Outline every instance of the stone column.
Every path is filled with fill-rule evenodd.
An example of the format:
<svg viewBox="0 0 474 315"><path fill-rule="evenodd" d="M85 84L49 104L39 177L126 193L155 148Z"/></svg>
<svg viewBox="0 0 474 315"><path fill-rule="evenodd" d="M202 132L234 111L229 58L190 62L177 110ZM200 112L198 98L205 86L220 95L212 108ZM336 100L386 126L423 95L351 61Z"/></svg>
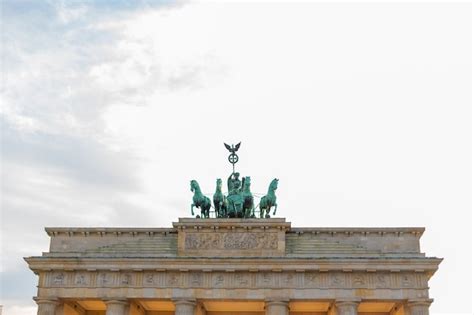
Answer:
<svg viewBox="0 0 474 315"><path fill-rule="evenodd" d="M411 299L413 300L408 300L406 304L405 303L405 308L407 311L407 315L429 315L429 307L430 305L433 301L433 299Z"/></svg>
<svg viewBox="0 0 474 315"><path fill-rule="evenodd" d="M194 315L195 313L196 305L196 301L191 299L177 299L173 300L175 307L175 314L178 315Z"/></svg>
<svg viewBox="0 0 474 315"><path fill-rule="evenodd" d="M127 312L129 304L126 300L118 299L114 299L116 300L108 300L104 301L106 305L106 315L128 315Z"/></svg>
<svg viewBox="0 0 474 315"><path fill-rule="evenodd" d="M55 315L59 302L57 299L51 298L47 298L35 297L34 299L38 305L38 309L37 314L40 315Z"/></svg>
<svg viewBox="0 0 474 315"><path fill-rule="evenodd" d="M360 300L358 299L349 299L345 300L341 299L340 300L336 300L334 304L336 309L336 314L339 315L357 315L357 311Z"/></svg>
<svg viewBox="0 0 474 315"><path fill-rule="evenodd" d="M265 314L268 315L289 315L289 301L287 300L266 300L265 303Z"/></svg>

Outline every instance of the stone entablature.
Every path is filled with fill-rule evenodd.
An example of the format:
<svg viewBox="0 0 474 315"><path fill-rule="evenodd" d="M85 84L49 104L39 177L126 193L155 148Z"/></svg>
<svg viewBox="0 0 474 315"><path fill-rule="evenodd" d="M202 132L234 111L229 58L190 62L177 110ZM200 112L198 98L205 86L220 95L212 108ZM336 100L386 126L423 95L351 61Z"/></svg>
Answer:
<svg viewBox="0 0 474 315"><path fill-rule="evenodd" d="M276 308L288 315L289 304L307 301L322 301L334 306L327 314L346 311L357 312L357 305L377 301L390 301L396 305L406 305L406 310L427 311L429 303L428 281L437 269L441 259L425 257L420 251L419 241L424 229L420 228L294 228L284 219L181 219L170 228L46 228L51 238L50 251L42 256L26 258L29 266L39 277L37 301L48 315L62 301L107 301L104 306L121 315L128 314L130 301L138 305L142 301L177 301L175 310L183 309L190 310L199 305L198 301L230 300L266 302L268 315Z"/></svg>
<svg viewBox="0 0 474 315"><path fill-rule="evenodd" d="M419 240L424 231L424 228L291 228L291 224L283 219L276 218L263 220L241 219L209 219L205 220L183 219L173 224L173 228L46 228L47 233L51 236L50 250L47 256L70 254L87 256L147 256L219 256L312 256L378 256L425 256L420 251Z"/></svg>

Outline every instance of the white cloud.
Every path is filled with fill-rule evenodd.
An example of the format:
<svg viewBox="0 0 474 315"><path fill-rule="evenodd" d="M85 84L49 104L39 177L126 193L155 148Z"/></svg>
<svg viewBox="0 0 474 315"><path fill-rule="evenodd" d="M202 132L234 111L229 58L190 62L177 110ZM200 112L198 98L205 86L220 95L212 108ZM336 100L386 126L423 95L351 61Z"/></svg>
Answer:
<svg viewBox="0 0 474 315"><path fill-rule="evenodd" d="M4 308L3 313L10 315L26 315L30 314L32 315L36 314L37 310L37 307L35 306L21 307L23 306L12 306L10 307L8 306Z"/></svg>
<svg viewBox="0 0 474 315"><path fill-rule="evenodd" d="M86 15L88 10L86 6L82 5L75 7L68 7L66 2L64 1L59 1L56 5L56 9L59 19L62 23L67 24L82 18Z"/></svg>

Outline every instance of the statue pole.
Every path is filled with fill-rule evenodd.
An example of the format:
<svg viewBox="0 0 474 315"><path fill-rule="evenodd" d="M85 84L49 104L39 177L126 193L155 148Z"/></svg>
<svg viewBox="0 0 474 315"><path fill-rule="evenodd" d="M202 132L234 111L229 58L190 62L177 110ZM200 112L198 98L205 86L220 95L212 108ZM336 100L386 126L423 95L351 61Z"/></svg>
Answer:
<svg viewBox="0 0 474 315"><path fill-rule="evenodd" d="M233 173L235 173L235 164L238 162L239 158L237 154L235 153L237 152L239 148L241 143L240 142L236 145L229 145L225 143L224 144L225 146L231 154L228 156L228 160L232 165L233 169Z"/></svg>

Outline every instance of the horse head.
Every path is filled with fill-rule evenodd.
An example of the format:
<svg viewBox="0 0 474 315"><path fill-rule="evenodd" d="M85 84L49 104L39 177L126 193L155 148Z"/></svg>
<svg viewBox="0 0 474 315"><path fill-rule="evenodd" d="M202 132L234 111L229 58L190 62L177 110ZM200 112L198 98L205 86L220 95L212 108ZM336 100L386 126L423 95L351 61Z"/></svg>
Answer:
<svg viewBox="0 0 474 315"><path fill-rule="evenodd" d="M220 190L222 186L222 182L221 178L218 178L216 181L216 189Z"/></svg>
<svg viewBox="0 0 474 315"><path fill-rule="evenodd" d="M250 188L251 180L252 179L248 176L246 176L245 179L244 184L244 188Z"/></svg>
<svg viewBox="0 0 474 315"><path fill-rule="evenodd" d="M199 186L196 180L191 180L190 185L191 192L194 192L196 188L199 188Z"/></svg>
<svg viewBox="0 0 474 315"><path fill-rule="evenodd" d="M273 179L270 185L270 187L272 190L276 190L278 187L278 181L280 181L276 178L274 179Z"/></svg>

